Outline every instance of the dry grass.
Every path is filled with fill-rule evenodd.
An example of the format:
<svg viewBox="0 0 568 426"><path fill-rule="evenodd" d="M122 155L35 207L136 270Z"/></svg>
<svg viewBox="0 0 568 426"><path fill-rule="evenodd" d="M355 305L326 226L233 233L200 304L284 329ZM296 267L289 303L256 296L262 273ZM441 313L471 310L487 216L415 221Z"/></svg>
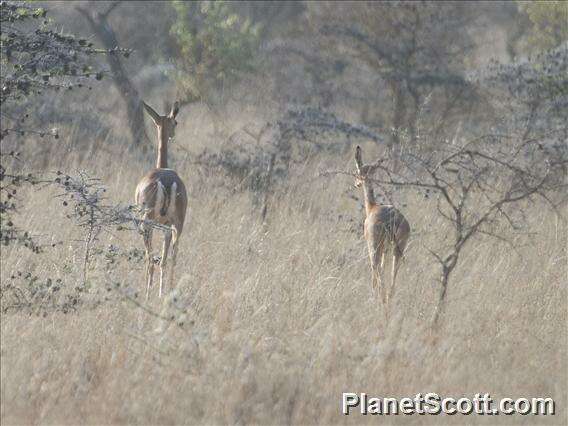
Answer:
<svg viewBox="0 0 568 426"><path fill-rule="evenodd" d="M414 231L405 265L401 269L392 325L386 328L370 290L370 274L364 241L345 218L356 218L356 231L363 216L357 204L344 195L351 182L345 178L311 180L319 164L293 171L295 176L273 201L266 228L259 223L246 194L232 196L199 180L192 167L179 161L176 167L189 184L191 210L181 242L175 298L151 299L150 308L158 313L179 312L171 306L183 305L189 314L184 326L168 325L114 294L107 302L66 315L59 312L44 317L21 312L1 314L1 424L221 424L228 423L251 424L426 423L493 423L560 424L566 420L567 335L566 330L566 231L549 212L535 205L530 210L530 235L510 235L521 248L518 254L495 241L479 240L469 247L449 290L449 305L439 332L433 338L427 327L437 295L439 270L423 246L443 239L448 230L440 227L433 205L403 193L398 197ZM432 417L414 416L379 419L340 415L341 392L362 392L383 396L407 396L429 392L458 397L488 392L494 397L554 397L559 413L552 417ZM108 167L117 157L93 148L80 157L72 152L57 160L55 155L47 168L82 168L104 179L114 200L131 201L136 181L149 164L133 157L124 168ZM19 249L2 251L2 282L15 270L30 269L40 276L61 277L69 287L80 277L81 249L78 244L67 243L37 257ZM50 190L35 192L25 207L23 225L67 242L79 237L78 231L66 220ZM141 264L120 265L115 278L127 287L143 289ZM143 247L139 236L118 234L104 241L127 247ZM102 263L94 263L92 293L106 293ZM340 167L353 161L348 157L325 161Z"/></svg>

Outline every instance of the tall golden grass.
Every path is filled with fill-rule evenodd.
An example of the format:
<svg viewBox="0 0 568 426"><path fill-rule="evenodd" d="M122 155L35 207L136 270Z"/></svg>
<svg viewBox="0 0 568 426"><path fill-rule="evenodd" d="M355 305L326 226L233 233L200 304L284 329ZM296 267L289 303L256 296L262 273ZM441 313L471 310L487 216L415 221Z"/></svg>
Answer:
<svg viewBox="0 0 568 426"><path fill-rule="evenodd" d="M183 151L174 146L170 155L189 188L190 208L179 252L176 289L160 301L155 286L147 308L166 317L173 311L174 323L153 316L106 287L111 280L144 293L142 264L122 263L113 276L103 273L104 261L95 259L91 266L91 294L110 294L109 300L96 306L80 306L76 312L30 315L24 310L1 314L1 424L341 424L345 423L466 424L561 424L566 421L567 333L566 227L552 213L538 205L529 207L527 232L507 235L519 248L517 252L495 240L478 238L469 245L451 283L444 318L434 334L429 326L439 289L439 267L424 247L441 243L450 231L436 215L434 202L403 192L396 196L413 230L399 282L390 324L386 326L370 286L370 273L361 224L363 211L345 192L361 197L348 177L316 178L319 167L351 168L352 156L316 159L291 171L291 180L271 197L267 223L261 224L246 193L233 195L200 176L189 162L182 161ZM489 392L493 397L553 397L558 408L555 416L399 416L384 418L341 415L341 392L365 392L370 395L400 397L430 392L457 397ZM27 191L18 224L64 243L37 256L22 249L2 249L2 283L17 270L29 270L39 276L61 277L68 287L81 277L82 255L79 230L65 218L65 210L51 189ZM83 144L79 150L69 138L43 158L45 170L83 169L104 181L112 201L132 202L135 184L153 160L130 154L116 155L117 146L106 140ZM143 248L139 235L113 232L102 236L101 243ZM178 143L192 149L211 136L194 134L178 130ZM187 313L180 318L179 307Z"/></svg>

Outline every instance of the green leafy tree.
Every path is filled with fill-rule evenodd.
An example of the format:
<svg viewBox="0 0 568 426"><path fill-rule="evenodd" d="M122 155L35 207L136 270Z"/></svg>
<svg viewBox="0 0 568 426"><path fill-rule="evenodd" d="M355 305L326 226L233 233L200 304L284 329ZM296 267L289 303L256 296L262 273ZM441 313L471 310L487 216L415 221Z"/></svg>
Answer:
<svg viewBox="0 0 568 426"><path fill-rule="evenodd" d="M548 50L557 47L568 40L568 3L564 1L546 1L540 2L535 1L531 2L518 2L521 10L528 16L530 23L530 27L529 34L527 39L529 50Z"/></svg>
<svg viewBox="0 0 568 426"><path fill-rule="evenodd" d="M248 19L244 19L232 11L230 3L203 1L196 2L174 1L172 4L176 13L175 20L171 32L178 44L180 52L177 58L175 76L183 101L190 102L199 98L211 98L215 92L235 82L243 73L252 71L256 67L255 54L259 40L259 26L251 24Z"/></svg>

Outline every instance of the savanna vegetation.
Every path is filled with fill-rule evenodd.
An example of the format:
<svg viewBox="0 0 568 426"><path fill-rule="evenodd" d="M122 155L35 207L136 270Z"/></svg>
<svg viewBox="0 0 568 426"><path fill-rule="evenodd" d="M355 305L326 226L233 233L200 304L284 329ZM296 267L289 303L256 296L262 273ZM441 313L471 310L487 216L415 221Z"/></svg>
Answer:
<svg viewBox="0 0 568 426"><path fill-rule="evenodd" d="M565 2L273 2L1 1L0 246L1 424L352 424L380 422L396 424L567 424L567 300L568 8ZM157 133L143 107L142 100L164 115L176 101L181 105L167 160L187 185L189 206L179 248L174 285L159 299L156 284L146 301L144 244L140 232L143 211L133 203L136 184L156 163ZM557 402L555 416L345 416L340 413L342 391L400 398L433 391L442 396L551 397ZM409 221L411 232L388 315L371 287L371 273L362 224L365 216L362 190L356 187L355 147L360 145L374 173L369 178L379 202L396 206ZM154 254L159 257L161 227L155 224Z"/></svg>

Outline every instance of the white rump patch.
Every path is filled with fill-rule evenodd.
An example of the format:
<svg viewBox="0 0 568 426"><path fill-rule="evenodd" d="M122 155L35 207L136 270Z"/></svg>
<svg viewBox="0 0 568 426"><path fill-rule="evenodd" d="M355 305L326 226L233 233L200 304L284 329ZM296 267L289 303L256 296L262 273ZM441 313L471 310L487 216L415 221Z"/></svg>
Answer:
<svg viewBox="0 0 568 426"><path fill-rule="evenodd" d="M176 206L175 204L177 195L177 186L176 182L174 182L171 187L169 205L168 204L167 216L171 218L174 217Z"/></svg>
<svg viewBox="0 0 568 426"><path fill-rule="evenodd" d="M166 193L165 188L161 182L157 180L156 186L157 188L156 199L154 207L154 212L156 217L160 217L160 212L163 206L165 201L165 197Z"/></svg>

